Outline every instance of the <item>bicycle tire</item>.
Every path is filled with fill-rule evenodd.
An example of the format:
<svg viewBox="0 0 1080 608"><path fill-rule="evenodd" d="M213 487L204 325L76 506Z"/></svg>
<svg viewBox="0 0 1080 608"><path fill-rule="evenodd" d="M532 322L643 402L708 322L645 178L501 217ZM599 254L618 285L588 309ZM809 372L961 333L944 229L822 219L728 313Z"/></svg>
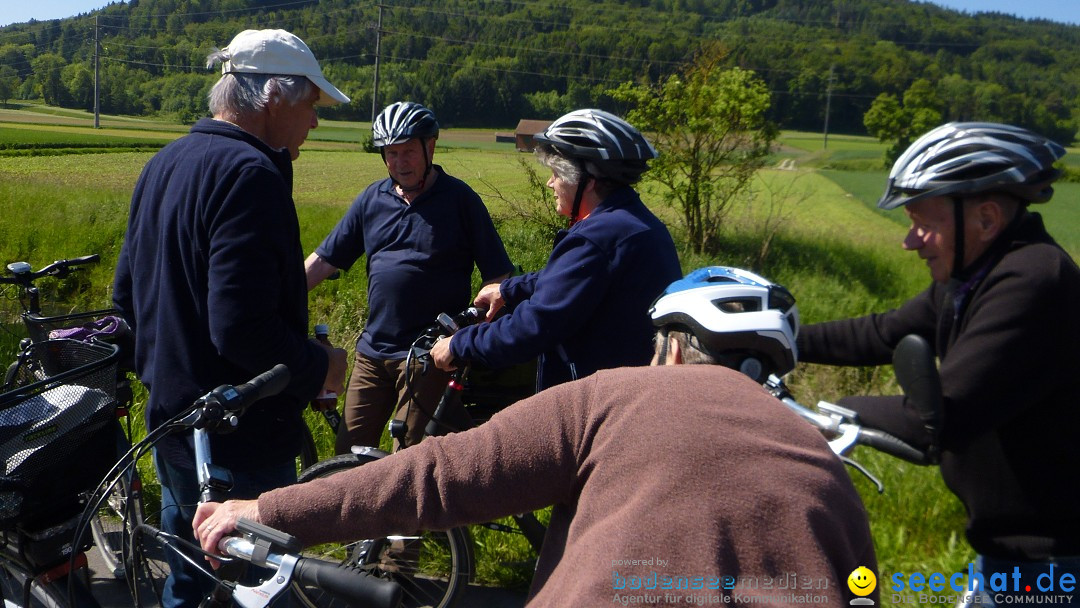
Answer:
<svg viewBox="0 0 1080 608"><path fill-rule="evenodd" d="M299 457L300 467L301 471L311 468L319 461L318 451L314 441L314 438L308 425L304 424L302 430L302 436L301 451Z"/></svg>
<svg viewBox="0 0 1080 608"><path fill-rule="evenodd" d="M342 543L330 543L306 549L304 555L330 560L340 560L343 567L359 568L381 578L393 580L401 585L403 590L402 608L432 607L437 608L449 608L455 605L471 579L474 569L471 538L466 528L454 528L446 531L416 533ZM331 476L379 459L367 454L344 454L321 462L301 472L299 482ZM294 584L294 594L303 606L311 608L325 608L344 605L315 588Z"/></svg>

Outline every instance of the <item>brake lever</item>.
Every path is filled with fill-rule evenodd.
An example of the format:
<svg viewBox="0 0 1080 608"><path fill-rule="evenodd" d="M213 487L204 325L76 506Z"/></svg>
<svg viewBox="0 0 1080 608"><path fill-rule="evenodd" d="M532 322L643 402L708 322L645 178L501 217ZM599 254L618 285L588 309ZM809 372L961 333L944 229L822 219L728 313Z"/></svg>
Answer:
<svg viewBox="0 0 1080 608"><path fill-rule="evenodd" d="M853 468L862 474L875 485L879 494L883 494L884 490L884 484L879 480L864 467L861 464L846 456L840 456L841 461L845 464Z"/></svg>

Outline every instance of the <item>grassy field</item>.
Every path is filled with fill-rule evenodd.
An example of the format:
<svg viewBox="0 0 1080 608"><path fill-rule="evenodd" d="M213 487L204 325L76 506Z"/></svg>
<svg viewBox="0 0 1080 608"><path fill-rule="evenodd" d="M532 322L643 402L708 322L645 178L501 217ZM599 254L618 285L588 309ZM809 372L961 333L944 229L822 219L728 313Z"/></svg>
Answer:
<svg viewBox="0 0 1080 608"><path fill-rule="evenodd" d="M771 211L783 220L758 271L786 285L797 296L804 323L844 317L895 306L929 284L924 266L898 246L906 230L903 212L881 212L873 206L886 181L883 167L851 171L852 162L869 167L882 156L883 146L868 138L833 136L826 151L818 134L784 133L776 161L794 160L795 168L763 170L758 185L770 205L733 213L725 256L714 260L683 254L684 271L708 263L742 265L760 257L761 240L746 218ZM106 130L87 129L87 115L34 108L0 111L0 154L8 144L81 152L0 158L0 257L4 263L22 259L37 266L59 258L98 252L104 261L88 274L45 287L43 298L68 310L108 304L112 270L122 240L129 196L142 167L157 147L187 131L183 126L115 118L105 119ZM880 564L879 581L893 572L954 572L964 568L973 555L962 539L963 509L943 485L936 469L911 466L869 451L859 451L855 456L886 484L881 496L860 474L851 473L869 512ZM311 251L332 228L358 191L386 173L378 155L360 153L359 140L367 125L323 121L295 165L295 195L305 251ZM495 144L493 132L453 130L442 136L435 161L476 188L488 205L513 259L529 270L542 266L551 243L514 217L514 205L529 195L520 155L508 144ZM324 283L310 295L311 322L329 322L334 343L351 344L359 334L366 307L366 280L360 263L340 280ZM890 369L839 369L803 365L789 378L796 395L807 404L850 394L897 393ZM1051 230L1075 257L1080 251L1080 208L1056 203L1040 208ZM486 563L528 561L528 550L506 544L505 534L482 539L485 548L511 554L485 558ZM483 575L488 583L525 584L530 572L528 566ZM660 207L658 194L644 187L644 199L677 230L673 211ZM1 337L9 350L21 334L17 323L5 316ZM1080 184L1061 184L1057 199L1067 201L1080 197ZM323 455L329 455L332 440L313 417ZM3 292L5 313L17 309L11 290Z"/></svg>

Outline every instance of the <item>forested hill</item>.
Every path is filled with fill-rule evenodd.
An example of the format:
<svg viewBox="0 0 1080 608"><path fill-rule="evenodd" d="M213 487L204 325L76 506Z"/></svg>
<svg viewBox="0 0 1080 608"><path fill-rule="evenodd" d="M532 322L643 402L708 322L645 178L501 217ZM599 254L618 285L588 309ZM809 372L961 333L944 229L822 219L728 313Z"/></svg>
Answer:
<svg viewBox="0 0 1080 608"><path fill-rule="evenodd" d="M346 0L133 0L67 19L17 24L0 28L0 101L39 98L51 104L91 108L95 22L101 42L101 112L129 114L169 113L188 121L204 112L204 93L216 75L203 67L206 54L244 28L285 28L305 39L323 63L329 79L353 97L352 104L323 115L341 118L369 119L378 35L379 103L410 98L432 106L446 125L510 127L520 118L550 118L577 106L616 108L604 92L624 81L655 81L677 71L706 42L714 40L729 50L727 62L759 73L773 93L773 117L783 128L821 130L829 98L829 130L862 133L862 116L881 93L937 106L946 119L1000 120L1029 126L1060 140L1072 141L1080 115L1080 27L987 14L973 16L909 0L391 0L383 2Z"/></svg>

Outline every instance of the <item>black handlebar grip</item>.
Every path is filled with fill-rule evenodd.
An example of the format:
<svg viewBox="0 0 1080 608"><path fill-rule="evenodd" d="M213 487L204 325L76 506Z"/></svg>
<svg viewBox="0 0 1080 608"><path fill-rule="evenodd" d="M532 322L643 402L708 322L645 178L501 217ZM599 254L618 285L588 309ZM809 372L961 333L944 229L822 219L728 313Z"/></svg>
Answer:
<svg viewBox="0 0 1080 608"><path fill-rule="evenodd" d="M396 608L401 604L402 588L396 583L371 576L365 572L331 563L310 558L300 558L293 573L300 581L319 588L345 600L352 606L370 606L378 608Z"/></svg>
<svg viewBox="0 0 1080 608"><path fill-rule="evenodd" d="M913 446L896 437L877 429L864 428L860 431L858 442L891 455L919 465L926 465L933 464L931 457L928 453Z"/></svg>
<svg viewBox="0 0 1080 608"><path fill-rule="evenodd" d="M100 259L100 255L95 253L80 257L66 260L65 261L68 266L73 266L82 265L90 263L97 263Z"/></svg>
<svg viewBox="0 0 1080 608"><path fill-rule="evenodd" d="M283 364L277 364L271 369L236 387L241 406L245 407L264 398L279 394L283 391L290 382L291 376L289 369Z"/></svg>

